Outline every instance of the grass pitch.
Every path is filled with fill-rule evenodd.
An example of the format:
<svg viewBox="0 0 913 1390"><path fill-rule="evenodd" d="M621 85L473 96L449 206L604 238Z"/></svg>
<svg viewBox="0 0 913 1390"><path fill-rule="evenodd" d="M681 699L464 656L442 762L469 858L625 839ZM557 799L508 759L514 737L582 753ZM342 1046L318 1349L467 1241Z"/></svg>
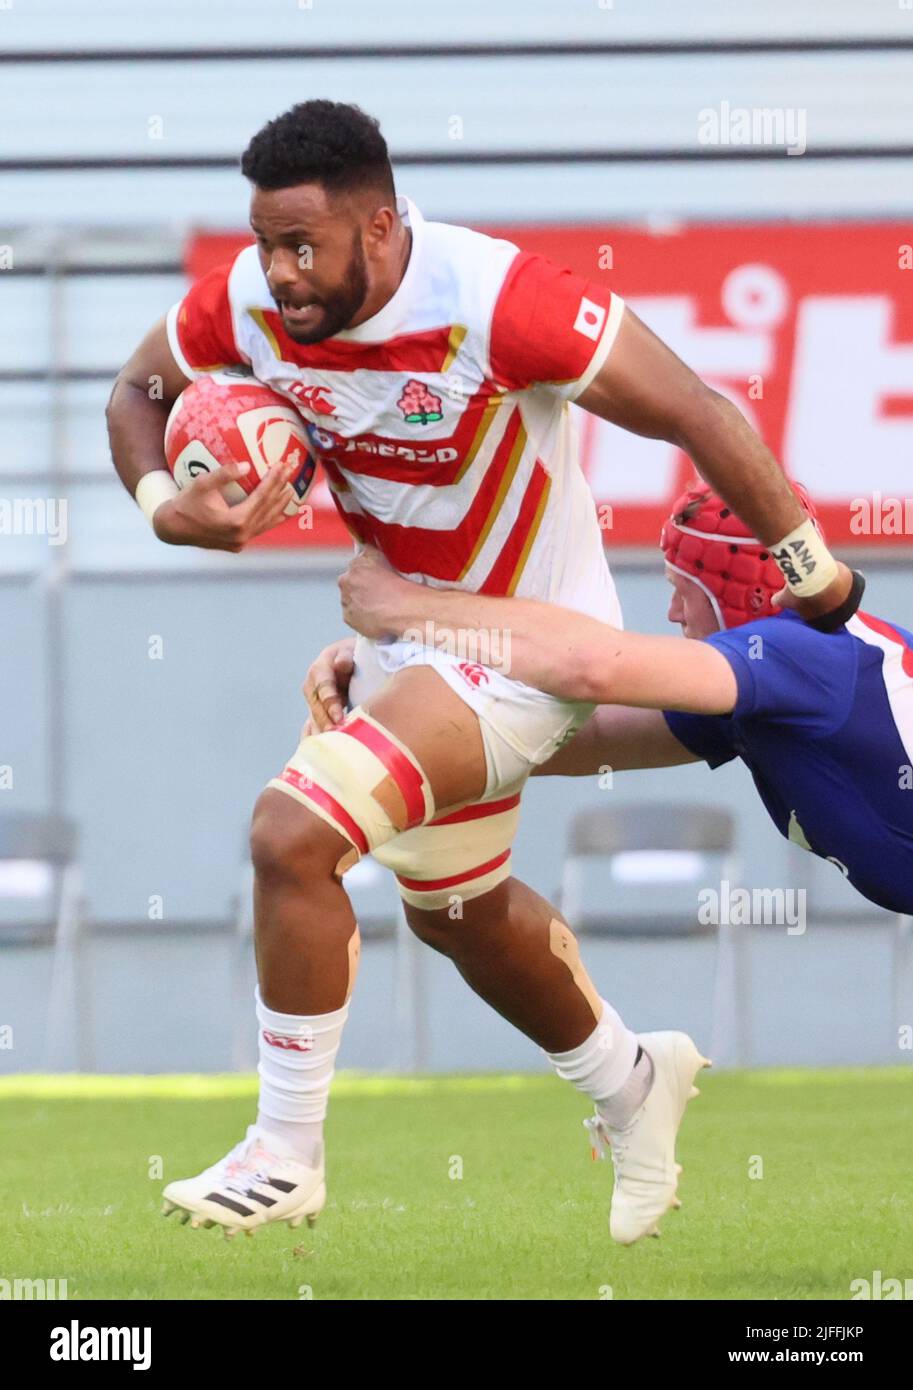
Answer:
<svg viewBox="0 0 913 1390"><path fill-rule="evenodd" d="M0 1077L5 1212L0 1278L67 1278L69 1298L352 1300L597 1299L848 1299L855 1278L913 1276L909 1231L913 1208L913 1076L908 1068L868 1070L701 1073L702 1096L689 1106L679 1140L682 1209L664 1217L662 1237L625 1250L611 1243L606 1228L612 1166L590 1162L581 1120L589 1112L584 1099L551 1077L337 1078L328 1126L329 1202L314 1231L278 1226L227 1242L217 1230L191 1230L159 1215L162 1183L212 1163L238 1140L254 1111L253 1077Z"/></svg>

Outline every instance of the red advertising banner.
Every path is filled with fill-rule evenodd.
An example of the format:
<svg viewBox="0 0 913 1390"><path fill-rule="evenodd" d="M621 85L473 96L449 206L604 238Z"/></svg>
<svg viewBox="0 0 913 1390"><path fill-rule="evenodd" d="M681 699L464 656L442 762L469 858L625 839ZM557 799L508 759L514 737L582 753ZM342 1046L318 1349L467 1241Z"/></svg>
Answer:
<svg viewBox="0 0 913 1390"><path fill-rule="evenodd" d="M832 543L909 544L913 532L913 226L891 223L804 225L724 225L679 227L658 231L604 226L482 228L595 279L604 278L645 322L709 384L735 402L792 475L805 483L816 502ZM695 469L676 447L639 438L579 411L582 459L609 545L654 544L671 501ZM349 544L324 482L313 491L314 529L302 531L294 520L264 538L267 545ZM188 246L187 269L193 278L236 253L250 237L200 234Z"/></svg>

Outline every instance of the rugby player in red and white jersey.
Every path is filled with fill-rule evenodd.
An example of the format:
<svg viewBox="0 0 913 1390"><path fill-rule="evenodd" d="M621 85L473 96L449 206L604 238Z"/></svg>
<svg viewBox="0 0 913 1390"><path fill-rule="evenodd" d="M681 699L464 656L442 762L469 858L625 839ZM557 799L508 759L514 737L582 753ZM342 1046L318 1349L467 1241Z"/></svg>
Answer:
<svg viewBox="0 0 913 1390"><path fill-rule="evenodd" d="M270 122L252 139L240 166L252 185L251 224L257 243L205 278L146 337L119 376L107 413L115 467L164 542L235 550L280 520L292 490L277 468L238 507L228 507L218 486L240 474L235 466L201 478L178 495L163 463L163 434L169 406L195 375L238 363L295 402L355 541L375 545L400 574L430 585L544 600L619 626L621 618L592 502L579 466L569 401L639 434L674 441L776 555L803 616L829 624L858 604L857 581L825 550L771 454L732 405L704 384L605 287L469 229L425 221L412 202L396 197L387 148L376 122L354 106L311 100ZM277 1220L312 1220L325 1202L323 1125L332 1073L356 973L360 941L342 875L367 852L395 871L410 925L427 940L446 932L471 943L454 955L470 986L546 1052L557 1072L593 1099L616 1164L610 1230L624 1244L651 1233L676 1198L675 1136L702 1057L684 1033L634 1034L588 978L573 935L554 908L509 873L524 780L588 719L594 706L560 700L514 681L493 666L414 642L359 641L350 692L354 708L341 725L306 738L257 802L253 825L261 1105L255 1122L234 1150L198 1176L165 1187L166 1209L231 1234Z"/></svg>

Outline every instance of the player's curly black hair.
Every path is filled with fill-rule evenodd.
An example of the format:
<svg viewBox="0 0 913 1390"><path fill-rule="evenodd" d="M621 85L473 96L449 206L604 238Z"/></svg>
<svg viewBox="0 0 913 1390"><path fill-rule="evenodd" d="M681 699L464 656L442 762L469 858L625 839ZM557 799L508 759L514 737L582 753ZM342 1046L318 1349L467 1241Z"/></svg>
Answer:
<svg viewBox="0 0 913 1390"><path fill-rule="evenodd" d="M393 175L386 142L380 130L379 122L354 105L322 99L315 99L298 104L269 122L254 135L241 158L242 173L260 189L273 190L311 182L320 184L330 192L349 192L371 187L392 200L395 195Z"/></svg>

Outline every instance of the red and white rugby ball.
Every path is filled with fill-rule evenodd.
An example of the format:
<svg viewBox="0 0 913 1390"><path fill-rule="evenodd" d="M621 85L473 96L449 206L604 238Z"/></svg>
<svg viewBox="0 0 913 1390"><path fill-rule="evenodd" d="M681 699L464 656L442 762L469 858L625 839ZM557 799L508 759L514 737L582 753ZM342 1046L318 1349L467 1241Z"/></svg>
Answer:
<svg viewBox="0 0 913 1390"><path fill-rule="evenodd" d="M180 489L201 475L230 462L251 462L251 471L226 485L222 492L230 504L237 504L252 492L271 466L300 460L300 470L289 479L297 498L285 507L286 515L295 516L311 488L316 464L310 453L304 420L295 408L281 395L243 369L228 368L202 376L191 383L176 400L167 420L164 443L167 463Z"/></svg>

